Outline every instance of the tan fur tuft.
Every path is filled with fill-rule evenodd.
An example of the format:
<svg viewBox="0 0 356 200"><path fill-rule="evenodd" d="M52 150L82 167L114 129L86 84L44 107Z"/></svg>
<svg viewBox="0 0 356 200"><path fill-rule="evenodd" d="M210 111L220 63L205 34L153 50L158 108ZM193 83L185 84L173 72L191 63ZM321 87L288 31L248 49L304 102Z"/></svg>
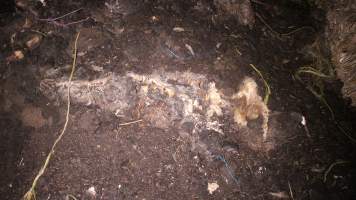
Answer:
<svg viewBox="0 0 356 200"><path fill-rule="evenodd" d="M257 83L250 77L246 77L241 84L237 93L232 96L232 99L235 101L236 105L234 109L234 120L239 126L243 127L247 126L249 120L253 120L262 117L263 121L262 125L263 135L264 140L267 138L268 126L269 110L267 106L263 101L261 97L258 93Z"/></svg>

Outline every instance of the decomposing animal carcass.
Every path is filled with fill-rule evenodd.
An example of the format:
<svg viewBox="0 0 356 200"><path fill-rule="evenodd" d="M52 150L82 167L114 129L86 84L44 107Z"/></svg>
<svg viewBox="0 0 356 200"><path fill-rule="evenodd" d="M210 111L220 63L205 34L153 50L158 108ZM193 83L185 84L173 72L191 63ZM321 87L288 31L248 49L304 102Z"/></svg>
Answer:
<svg viewBox="0 0 356 200"><path fill-rule="evenodd" d="M252 120L260 117L264 120L262 126L264 140L267 136L268 109L258 94L256 82L250 78L245 78L238 91L233 97L226 96L216 87L215 82L209 80L206 75L194 73L188 71L182 72L176 72L156 71L150 74L139 74L132 72L128 72L122 75L110 73L99 79L90 81L76 80L71 83L71 97L72 101L83 105L93 105L98 108L112 113L126 121L139 118L152 127L170 131L185 131L184 124L191 124L192 129L185 133L192 144L192 149L200 149L207 157L211 157L210 151L201 143L199 134L206 132L215 132L224 135L222 126L228 124L227 117L233 116L239 128L246 127L248 120ZM42 85L47 85L47 87L43 87L42 91L48 98L53 99L59 96L64 100L66 97L66 89L69 84L65 81L43 81Z"/></svg>

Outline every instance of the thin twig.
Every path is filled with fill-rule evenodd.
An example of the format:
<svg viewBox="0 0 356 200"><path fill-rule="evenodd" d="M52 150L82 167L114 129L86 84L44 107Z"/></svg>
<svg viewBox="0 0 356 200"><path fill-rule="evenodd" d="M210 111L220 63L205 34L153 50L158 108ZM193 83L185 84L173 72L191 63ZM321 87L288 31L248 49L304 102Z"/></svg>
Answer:
<svg viewBox="0 0 356 200"><path fill-rule="evenodd" d="M74 56L72 65L72 69L70 74L68 82L67 95L67 103L66 120L63 128L60 134L56 140L55 141L49 153L46 158L45 162L36 176L33 182L31 187L26 193L23 198L25 200L36 200L36 197L35 188L37 185L39 179L44 173L49 163L51 158L55 151L55 149L58 143L62 138L67 128L69 120L70 108L70 103L71 105L70 98L70 86L74 73L76 65L77 51L77 43L80 33L81 32L78 32L74 45Z"/></svg>
<svg viewBox="0 0 356 200"><path fill-rule="evenodd" d="M66 27L71 25L80 23L89 20L87 19L91 19L88 17L87 18L76 21L71 22L67 23L65 23L54 21L48 23L50 23L54 24L56 26L62 27Z"/></svg>
<svg viewBox="0 0 356 200"><path fill-rule="evenodd" d="M223 156L219 155L215 157L217 159L223 161L226 168L230 176L234 181L236 184L239 184L238 177L235 175L234 174L233 170L231 168L228 163Z"/></svg>
<svg viewBox="0 0 356 200"><path fill-rule="evenodd" d="M67 195L68 200L69 199L78 200L74 195L68 194L70 195Z"/></svg>
<svg viewBox="0 0 356 200"><path fill-rule="evenodd" d="M284 36L289 36L294 34L295 33L300 31L304 29L309 29L315 32L316 32L314 28L310 26L305 26L298 28L287 33L282 33L279 35Z"/></svg>
<svg viewBox="0 0 356 200"><path fill-rule="evenodd" d="M31 29L30 31L40 34L45 37L47 37L47 34L40 31L35 30Z"/></svg>
<svg viewBox="0 0 356 200"><path fill-rule="evenodd" d="M288 185L291 199L294 200L294 196L293 193L290 182L288 180Z"/></svg>
<svg viewBox="0 0 356 200"><path fill-rule="evenodd" d="M40 19L37 20L41 21L45 21L50 22L57 21L55 20L61 19L67 16L75 13L83 9L84 8L81 8L74 10L61 16L54 18Z"/></svg>
<svg viewBox="0 0 356 200"><path fill-rule="evenodd" d="M79 20L67 23L58 22L57 20L61 19L65 17L75 13L83 9L84 8L80 8L78 9L77 9L61 16L55 18L39 19L37 20L42 21L43 21L54 24L54 25L62 27L70 26L71 25L80 23L88 20L89 19L91 18L87 17L84 19Z"/></svg>
<svg viewBox="0 0 356 200"><path fill-rule="evenodd" d="M331 170L337 165L349 163L348 161L337 161L333 163L332 163L326 171L325 170L324 176L324 180L323 178L324 183L327 181L327 177Z"/></svg>
<svg viewBox="0 0 356 200"><path fill-rule="evenodd" d="M335 123L339 130L348 138L354 143L356 144L356 139L354 138L346 131L345 130L336 120Z"/></svg>
<svg viewBox="0 0 356 200"><path fill-rule="evenodd" d="M71 22L64 24L63 25L63 26L67 26L80 23L89 20L87 19L91 19L88 17L87 18L76 21Z"/></svg>
<svg viewBox="0 0 356 200"><path fill-rule="evenodd" d="M125 126L137 123L144 121L142 119L138 119L140 120L137 120L130 122L119 124L119 128L121 126Z"/></svg>
<svg viewBox="0 0 356 200"><path fill-rule="evenodd" d="M328 109L331 116L331 119L334 120L335 120L335 115L333 110L329 104L323 96L321 92L320 94L314 90L312 86L308 86L306 87L317 99L318 97L319 101L323 103L327 108Z"/></svg>
<svg viewBox="0 0 356 200"><path fill-rule="evenodd" d="M281 37L286 37L294 34L300 31L305 29L309 29L315 32L316 32L314 28L309 26L304 26L291 31L286 33L280 33L274 30L262 17L262 16L257 13L256 14L257 18L274 34L275 34L277 38L281 40L283 38Z"/></svg>

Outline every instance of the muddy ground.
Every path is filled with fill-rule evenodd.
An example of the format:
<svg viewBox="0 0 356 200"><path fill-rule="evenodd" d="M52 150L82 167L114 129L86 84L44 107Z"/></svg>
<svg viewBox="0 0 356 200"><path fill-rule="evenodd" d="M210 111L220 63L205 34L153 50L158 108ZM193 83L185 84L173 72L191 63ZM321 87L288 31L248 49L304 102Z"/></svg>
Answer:
<svg viewBox="0 0 356 200"><path fill-rule="evenodd" d="M307 56L315 39L322 33L324 19L322 11L292 3L280 4L273 2L263 3L254 0L253 7L256 17L254 25L242 25L233 17L222 16L209 5L194 3L188 1L174 2L147 1L138 4L122 1L119 7L112 1L48 1L46 5L37 4L26 10L2 9L1 20L1 59L0 182L0 199L20 199L28 189L65 122L67 81L71 69L73 45L76 33L81 32L78 42L78 60L71 91L72 102L69 125L63 138L58 145L48 168L36 187L37 199L155 199L356 199L355 143L356 117L354 108L349 107L349 101L343 99L340 90L342 84L334 80L323 82L325 97L334 113L334 119L327 107L312 94L306 87L312 77L303 77L303 84L295 78L296 71L301 67L313 62L313 57ZM234 102L230 98L245 77L251 77L257 82L259 94L263 96L266 92L263 80L249 64L256 66L261 72L271 88L271 94L267 105L269 109L268 139L263 141L261 127L261 116L242 127L235 123L233 115ZM210 91L221 95L222 100L216 105ZM80 10L56 21L50 20L80 8ZM300 27L309 27L284 35L276 34L290 32ZM22 55L13 56L15 51L21 51ZM35 37L33 44L26 43Z"/></svg>

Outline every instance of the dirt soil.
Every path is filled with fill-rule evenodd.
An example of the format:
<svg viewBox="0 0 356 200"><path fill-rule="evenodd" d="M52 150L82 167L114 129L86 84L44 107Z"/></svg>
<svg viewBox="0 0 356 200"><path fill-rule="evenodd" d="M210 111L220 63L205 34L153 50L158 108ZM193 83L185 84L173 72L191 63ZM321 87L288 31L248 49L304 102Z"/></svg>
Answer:
<svg viewBox="0 0 356 200"><path fill-rule="evenodd" d="M39 1L28 10L1 9L0 100L0 199L21 199L32 183L65 121L67 81L71 68L75 35L80 31L77 67L71 87L71 108L69 125L36 189L37 199L105 199L109 200L130 199L356 199L355 141L356 112L340 94L341 85L338 81L324 82L325 97L334 113L334 119L327 107L293 76L299 68L313 61L305 53L323 28L323 13L297 4L251 1L256 17L254 24L240 25L237 19L220 15L212 6L198 1L118 1L66 1L52 0L43 5ZM232 97L246 77L251 77L257 84L261 99L266 92L264 82L250 64L258 68L269 85L271 93L267 106L269 110L267 140L263 139L262 126L263 117L259 115L242 127L234 121L234 110L236 103ZM59 20L52 19L80 8L82 8ZM276 32L287 33L300 27L306 27L290 34L281 35Z"/></svg>

